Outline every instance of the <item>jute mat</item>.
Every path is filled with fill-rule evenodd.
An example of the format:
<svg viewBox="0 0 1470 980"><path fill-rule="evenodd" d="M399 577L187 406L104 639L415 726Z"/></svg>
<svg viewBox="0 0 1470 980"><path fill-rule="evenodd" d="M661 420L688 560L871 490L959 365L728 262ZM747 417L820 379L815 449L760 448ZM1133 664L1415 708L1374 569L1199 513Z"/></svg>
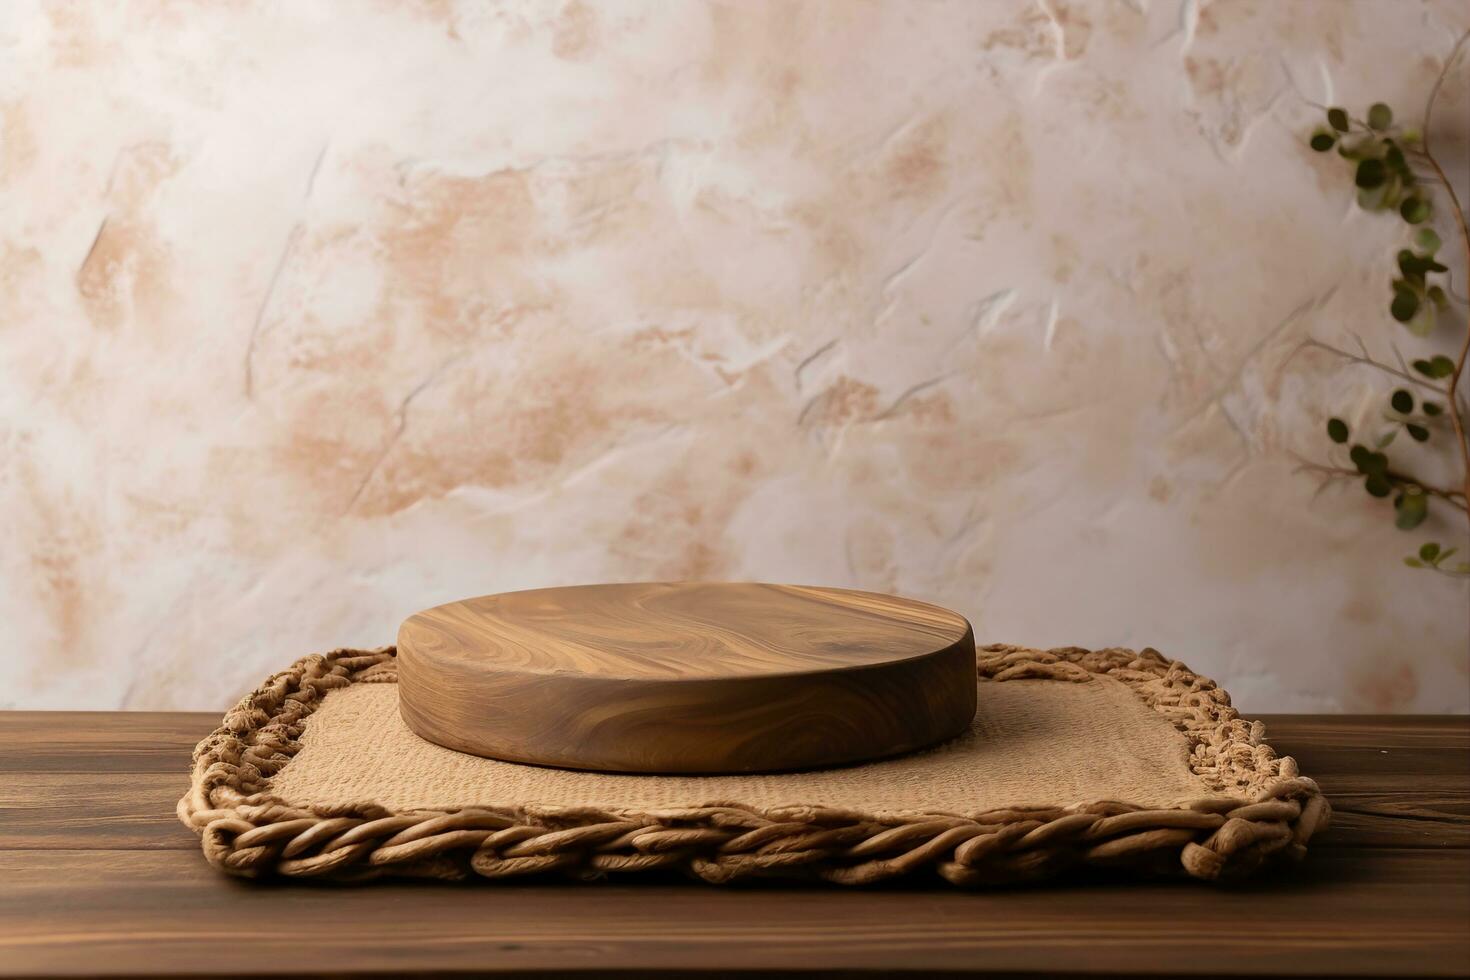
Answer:
<svg viewBox="0 0 1470 980"><path fill-rule="evenodd" d="M988 647L978 651L978 713L969 733L931 749L883 761L816 772L717 776L609 775L505 763L449 751L411 734L398 715L394 650L343 650L305 657L242 700L196 749L192 786L177 808L181 819L200 834L210 863L233 875L361 879L389 876L498 878L547 872L594 878L617 872L679 870L716 884L754 876L797 877L857 885L922 872L965 887L1037 879L1080 865L1211 879L1248 874L1277 859L1300 860L1312 834L1326 825L1330 810L1316 784L1263 742L1263 725L1239 719L1224 690L1154 651Z"/></svg>

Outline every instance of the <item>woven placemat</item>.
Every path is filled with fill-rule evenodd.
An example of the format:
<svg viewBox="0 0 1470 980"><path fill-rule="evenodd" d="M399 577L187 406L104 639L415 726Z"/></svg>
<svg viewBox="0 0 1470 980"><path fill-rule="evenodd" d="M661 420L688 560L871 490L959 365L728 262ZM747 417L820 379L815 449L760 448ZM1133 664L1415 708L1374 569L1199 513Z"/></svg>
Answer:
<svg viewBox="0 0 1470 980"><path fill-rule="evenodd" d="M1238 718L1226 691L1153 650L1030 649L996 645L978 651L979 710L970 733L928 750L882 761L818 772L695 777L601 774L518 765L456 753L416 737L398 717L395 651L342 650L305 657L242 700L195 750L192 786L177 808L183 822L201 834L206 859L224 872L249 877L364 879L388 876L497 878L551 872L589 879L623 871L680 870L712 884L772 875L858 885L923 872L964 887L1039 879L1079 865L1208 879L1243 876L1279 859L1298 860L1331 811L1316 784L1263 742L1263 725Z"/></svg>

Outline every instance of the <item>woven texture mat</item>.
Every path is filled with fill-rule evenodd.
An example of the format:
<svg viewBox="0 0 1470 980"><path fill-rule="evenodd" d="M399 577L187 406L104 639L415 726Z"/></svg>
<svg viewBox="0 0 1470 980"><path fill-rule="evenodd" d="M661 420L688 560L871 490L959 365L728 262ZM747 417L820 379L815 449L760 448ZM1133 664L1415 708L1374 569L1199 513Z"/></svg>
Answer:
<svg viewBox="0 0 1470 980"><path fill-rule="evenodd" d="M549 872L589 878L617 872L680 870L712 883L771 875L862 884L914 873L935 874L956 885L973 886L1044 878L1078 864L1209 879L1246 875L1277 859L1297 860L1331 811L1315 783L1263 742L1263 725L1239 719L1223 689L1152 650L1038 650L993 645L978 651L978 712L970 733L931 749L874 763L806 773L688 777L587 773L499 762L449 751L412 735L398 716L395 652L343 650L304 658L241 701L196 749L192 786L177 808L181 820L201 834L205 856L218 869L241 876L495 878Z"/></svg>

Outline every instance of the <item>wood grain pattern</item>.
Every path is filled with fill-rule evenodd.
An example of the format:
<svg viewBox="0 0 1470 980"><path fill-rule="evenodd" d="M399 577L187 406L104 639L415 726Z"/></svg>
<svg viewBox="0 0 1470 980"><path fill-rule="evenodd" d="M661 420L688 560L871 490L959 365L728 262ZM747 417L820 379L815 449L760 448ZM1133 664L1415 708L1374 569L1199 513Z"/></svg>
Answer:
<svg viewBox="0 0 1470 980"><path fill-rule="evenodd" d="M716 889L670 881L602 885L548 881L478 887L404 882L360 888L254 884L222 876L205 865L193 836L171 814L187 780L191 744L218 723L218 714L0 713L0 976L333 976L567 975L734 974L745 971L878 971L902 975L1216 975L1407 976L1464 975L1470 954L1470 719L1265 717L1271 744L1298 759L1345 815L1314 843L1306 863L1288 875L1232 888L1087 877L1044 888L972 893L913 885L861 891L783 886ZM1427 813L1445 834L1420 834Z"/></svg>
<svg viewBox="0 0 1470 980"><path fill-rule="evenodd" d="M424 738L460 751L518 762L607 771L681 773L777 771L837 765L905 752L966 731L975 712L975 646L969 623L954 612L910 600L846 590L755 584L643 583L536 590L475 598L426 610L405 620L398 637L400 711L409 727Z"/></svg>

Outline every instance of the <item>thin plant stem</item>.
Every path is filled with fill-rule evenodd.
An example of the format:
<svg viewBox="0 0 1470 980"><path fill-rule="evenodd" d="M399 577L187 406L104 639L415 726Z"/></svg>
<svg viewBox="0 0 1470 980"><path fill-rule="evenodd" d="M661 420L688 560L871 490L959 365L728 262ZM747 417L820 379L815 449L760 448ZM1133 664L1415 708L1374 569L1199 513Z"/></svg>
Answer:
<svg viewBox="0 0 1470 980"><path fill-rule="evenodd" d="M1452 183L1431 151L1430 138L1430 122L1436 99L1448 74L1457 60L1470 32L1466 31L1460 37L1446 60L1426 102L1422 132L1422 154L1437 176L1449 199L1453 216L1459 232L1467 274L1467 281L1470 281L1470 230ZM1470 316L1467 316L1465 335L1447 387L1447 411L1451 420L1464 470L1464 496L1470 500L1470 446L1457 394L1470 352Z"/></svg>
<svg viewBox="0 0 1470 980"><path fill-rule="evenodd" d="M1385 478L1397 488L1412 486L1417 487L1429 496L1435 497L1464 512L1470 513L1470 507L1461 491L1426 485L1424 482L1397 471L1389 470L1384 473ZM1298 461L1297 471L1317 474L1325 477L1329 480L1355 480L1361 478L1365 475L1355 469L1328 464L1318 463L1297 457Z"/></svg>
<svg viewBox="0 0 1470 980"><path fill-rule="evenodd" d="M1436 385L1422 378L1379 361L1368 354L1360 339L1359 344L1364 352L1356 354L1311 337L1301 340L1292 356L1301 350L1307 348L1321 349L1351 362L1369 366L1422 388L1442 396L1448 396L1447 389Z"/></svg>

